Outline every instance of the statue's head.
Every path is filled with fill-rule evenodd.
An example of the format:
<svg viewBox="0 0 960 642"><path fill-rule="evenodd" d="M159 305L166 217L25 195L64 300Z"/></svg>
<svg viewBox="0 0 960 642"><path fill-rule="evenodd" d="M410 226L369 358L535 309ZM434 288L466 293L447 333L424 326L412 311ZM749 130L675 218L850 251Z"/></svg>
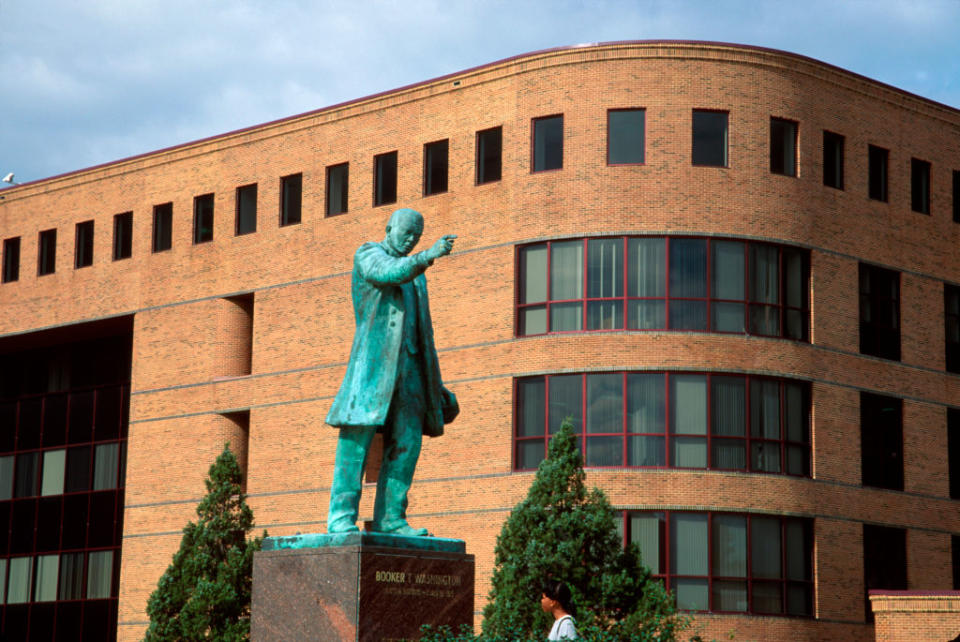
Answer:
<svg viewBox="0 0 960 642"><path fill-rule="evenodd" d="M397 252L402 255L408 255L417 244L423 232L423 216L418 212L409 208L401 208L393 212L386 227L386 242Z"/></svg>

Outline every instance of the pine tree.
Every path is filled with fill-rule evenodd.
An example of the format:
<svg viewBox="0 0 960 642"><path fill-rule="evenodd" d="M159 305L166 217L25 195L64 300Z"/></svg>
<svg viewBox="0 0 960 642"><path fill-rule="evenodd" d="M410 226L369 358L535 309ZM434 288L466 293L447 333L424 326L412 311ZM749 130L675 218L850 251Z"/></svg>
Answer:
<svg viewBox="0 0 960 642"><path fill-rule="evenodd" d="M197 507L198 523L187 523L179 550L148 600L147 611L151 621L146 637L147 642L175 640L213 640L230 642L248 639L252 576L253 552L260 549L262 536L248 541L247 534L253 529L253 515L241 490L242 471L228 444L210 468L206 482L207 494Z"/></svg>
<svg viewBox="0 0 960 642"><path fill-rule="evenodd" d="M651 639L670 640L689 623L689 618L676 616L671 597L640 562L639 551L632 545L624 549L614 521L614 512L604 493L596 488L586 490L581 454L576 446L576 438L569 419L551 441L548 456L540 465L526 498L513 509L497 540L492 586L484 615L482 639L543 639L553 619L541 610L539 598L544 581L553 578L567 582L579 611L578 620L582 632L589 630L605 639Z"/></svg>

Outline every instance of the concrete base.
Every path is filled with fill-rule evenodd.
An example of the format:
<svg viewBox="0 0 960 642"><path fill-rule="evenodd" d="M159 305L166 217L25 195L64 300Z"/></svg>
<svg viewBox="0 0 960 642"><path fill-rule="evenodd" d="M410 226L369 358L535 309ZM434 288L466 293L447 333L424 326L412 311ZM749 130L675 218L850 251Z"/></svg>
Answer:
<svg viewBox="0 0 960 642"><path fill-rule="evenodd" d="M421 624L448 625L457 630L461 624L473 624L475 558L465 553L463 541L434 538L355 534L348 536L307 535L283 538L268 538L254 559L251 637L253 641L272 642L315 640L347 642L381 642L419 639Z"/></svg>

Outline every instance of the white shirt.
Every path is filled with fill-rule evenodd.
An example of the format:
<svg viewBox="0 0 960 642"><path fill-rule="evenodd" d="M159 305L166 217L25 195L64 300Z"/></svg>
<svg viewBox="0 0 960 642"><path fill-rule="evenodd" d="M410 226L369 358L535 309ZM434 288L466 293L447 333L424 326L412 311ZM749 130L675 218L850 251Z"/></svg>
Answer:
<svg viewBox="0 0 960 642"><path fill-rule="evenodd" d="M579 638L574 619L569 615L567 615L555 620L548 637L548 641L556 641L568 639L574 640Z"/></svg>

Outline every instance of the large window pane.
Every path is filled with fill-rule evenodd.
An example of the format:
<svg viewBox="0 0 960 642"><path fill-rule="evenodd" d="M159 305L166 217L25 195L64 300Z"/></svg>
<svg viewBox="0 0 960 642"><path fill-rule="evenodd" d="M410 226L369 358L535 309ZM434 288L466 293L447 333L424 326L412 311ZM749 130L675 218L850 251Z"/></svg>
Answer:
<svg viewBox="0 0 960 642"><path fill-rule="evenodd" d="M759 578L781 578L781 541L780 520L776 518L754 517L751 520L751 550L752 572L753 576Z"/></svg>
<svg viewBox="0 0 960 642"><path fill-rule="evenodd" d="M533 303L547 301L547 246L544 244L520 248L520 303Z"/></svg>
<svg viewBox="0 0 960 642"><path fill-rule="evenodd" d="M617 164L639 164L644 162L645 111L640 109L632 110L612 110L608 112L608 163L612 165Z"/></svg>
<svg viewBox="0 0 960 642"><path fill-rule="evenodd" d="M760 379L753 379L751 383L751 435L756 438L771 439L776 440L781 438L779 425L780 415L779 382Z"/></svg>
<svg viewBox="0 0 960 642"><path fill-rule="evenodd" d="M568 331L577 331L583 329L583 311L581 303L557 303L550 306L550 330L555 332Z"/></svg>
<svg viewBox="0 0 960 642"><path fill-rule="evenodd" d="M704 375L672 375L670 379L671 411L671 432L678 434L685 434L706 435L707 417L707 381Z"/></svg>
<svg viewBox="0 0 960 642"><path fill-rule="evenodd" d="M551 246L551 290L550 295L552 300L562 300L579 299L583 297L583 243L579 241L554 242Z"/></svg>
<svg viewBox="0 0 960 642"><path fill-rule="evenodd" d="M707 245L705 240L699 239L675 239L670 242L670 295L673 299L677 297L688 298L705 298L707 294Z"/></svg>
<svg viewBox="0 0 960 642"><path fill-rule="evenodd" d="M627 374L627 408L628 418L627 431L634 433L663 433L665 426L665 375L659 373Z"/></svg>
<svg viewBox="0 0 960 642"><path fill-rule="evenodd" d="M629 302L629 329L657 329L666 327L666 305L664 300L633 300Z"/></svg>
<svg viewBox="0 0 960 642"><path fill-rule="evenodd" d="M517 401L518 407L517 416L518 420L517 433L519 437L530 436L539 436L544 434L545 418L545 382L542 378L520 379L517 384Z"/></svg>
<svg viewBox="0 0 960 642"><path fill-rule="evenodd" d="M53 601L57 600L57 583L59 572L59 555L42 555L37 558L37 568L34 595L34 601L40 602Z"/></svg>
<svg viewBox="0 0 960 642"><path fill-rule="evenodd" d="M93 490L101 490L117 488L117 476L119 465L119 454L120 448L118 443L96 445L95 453Z"/></svg>
<svg viewBox="0 0 960 642"><path fill-rule="evenodd" d="M671 575L703 576L703 579L691 578L676 578L673 584L677 599L677 605L679 609L706 610L709 606L708 584L706 577L708 573L708 531L706 514L674 513L671 519Z"/></svg>
<svg viewBox="0 0 960 642"><path fill-rule="evenodd" d="M533 171L539 171L561 169L563 165L563 115L550 117L534 119Z"/></svg>
<svg viewBox="0 0 960 642"><path fill-rule="evenodd" d="M714 577L736 577L747 578L747 555L746 518L741 516L717 515L713 519L712 560L712 569ZM713 609L719 611L737 611L742 612L747 610L747 581L715 580L713 586Z"/></svg>
<svg viewBox="0 0 960 642"><path fill-rule="evenodd" d="M543 440L531 440L527 441L522 441L517 443L517 468L523 470L536 469L540 463L545 457L545 445Z"/></svg>
<svg viewBox="0 0 960 642"><path fill-rule="evenodd" d="M628 276L629 274L628 295L632 297L664 297L666 293L666 244L664 238L631 238L628 245L629 253Z"/></svg>
<svg viewBox="0 0 960 642"><path fill-rule="evenodd" d="M623 438L618 436L611 436L609 437L588 437L586 441L586 446L585 465L590 466L623 466Z"/></svg>
<svg viewBox="0 0 960 642"><path fill-rule="evenodd" d="M80 491L89 490L90 486L90 459L91 449L89 446L70 448L67 457L67 465L66 486L65 490L67 493Z"/></svg>
<svg viewBox="0 0 960 642"><path fill-rule="evenodd" d="M60 600L77 600L82 598L83 576L83 567L84 553L66 553L61 556L58 598Z"/></svg>
<svg viewBox="0 0 960 642"><path fill-rule="evenodd" d="M37 494L40 454L36 452L24 453L17 455L17 461L15 495L17 497L32 497Z"/></svg>
<svg viewBox="0 0 960 642"><path fill-rule="evenodd" d="M663 513L652 513L634 513L630 515L630 530L631 542L637 544L640 550L642 561L650 570L653 575L663 574L666 570L663 565L663 557L665 553L662 545L663 541L665 517Z"/></svg>
<svg viewBox="0 0 960 642"><path fill-rule="evenodd" d="M87 588L87 598L92 599L107 598L111 597L111 583L113 572L113 551L101 551L89 553Z"/></svg>
<svg viewBox="0 0 960 642"><path fill-rule="evenodd" d="M14 455L0 457L0 501L11 499L13 495L14 469ZM0 579L0 584L2 584L2 579Z"/></svg>
<svg viewBox="0 0 960 642"><path fill-rule="evenodd" d="M10 565L7 592L7 604L18 604L30 602L32 585L33 567L33 557L17 557L10 559L9 564Z"/></svg>
<svg viewBox="0 0 960 642"><path fill-rule="evenodd" d="M619 433L623 431L623 407L622 376L618 374L587 375L587 433Z"/></svg>
<svg viewBox="0 0 960 642"><path fill-rule="evenodd" d="M628 466L665 466L666 462L665 453L665 439L661 436L631 436L627 438L628 440Z"/></svg>
<svg viewBox="0 0 960 642"><path fill-rule="evenodd" d="M559 431L565 419L570 418L576 433L581 432L582 416L582 400L583 396L582 385L583 380L580 374L554 376L550 378L550 433L554 434Z"/></svg>
<svg viewBox="0 0 960 642"><path fill-rule="evenodd" d="M43 461L43 474L41 488L41 494L45 496L62 494L64 491L66 450L61 449L44 452Z"/></svg>

